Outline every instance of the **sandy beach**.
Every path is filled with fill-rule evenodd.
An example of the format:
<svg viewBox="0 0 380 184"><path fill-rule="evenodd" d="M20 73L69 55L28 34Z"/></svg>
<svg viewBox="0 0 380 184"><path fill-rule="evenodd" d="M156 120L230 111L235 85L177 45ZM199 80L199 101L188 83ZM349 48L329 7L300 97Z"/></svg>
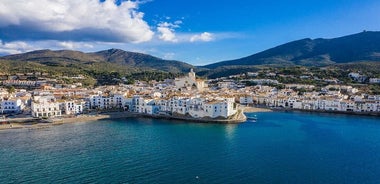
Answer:
<svg viewBox="0 0 380 184"><path fill-rule="evenodd" d="M247 113L256 112L272 112L272 110L268 108L254 107L243 107L245 106L241 107L245 110L243 111Z"/></svg>
<svg viewBox="0 0 380 184"><path fill-rule="evenodd" d="M3 119L2 121L7 123L0 124L0 130L11 129L18 129L22 128L35 129L49 128L48 127L60 125L70 123L85 122L89 122L104 119L114 119L131 117L135 117L136 115L134 114L122 112L112 112L110 113L106 113L94 115L83 115L72 117L63 117L48 119L25 118L15 118Z"/></svg>

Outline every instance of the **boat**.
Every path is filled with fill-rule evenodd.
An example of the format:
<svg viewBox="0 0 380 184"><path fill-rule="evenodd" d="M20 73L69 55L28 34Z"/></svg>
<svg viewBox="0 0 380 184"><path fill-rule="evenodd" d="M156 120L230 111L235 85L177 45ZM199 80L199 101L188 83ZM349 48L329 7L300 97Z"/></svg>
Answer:
<svg viewBox="0 0 380 184"><path fill-rule="evenodd" d="M256 122L258 119L256 115L252 116L248 116L247 119L249 121L251 121Z"/></svg>

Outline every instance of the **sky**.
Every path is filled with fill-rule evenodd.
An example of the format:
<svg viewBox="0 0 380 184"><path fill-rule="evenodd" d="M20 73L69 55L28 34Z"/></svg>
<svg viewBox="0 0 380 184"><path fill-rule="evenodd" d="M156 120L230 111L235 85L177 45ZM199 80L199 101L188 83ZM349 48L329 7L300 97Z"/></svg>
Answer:
<svg viewBox="0 0 380 184"><path fill-rule="evenodd" d="M364 30L371 31L380 31L380 1L376 0L279 0L275 1L253 0L237 0L233 1L221 0L141 0L137 1L121 0L0 0L0 55L16 54L40 49L63 50L77 50L85 52L94 52L114 48L143 53L166 59L183 61L195 65L204 65L216 62L244 57L288 42L305 38L333 38L358 33Z"/></svg>

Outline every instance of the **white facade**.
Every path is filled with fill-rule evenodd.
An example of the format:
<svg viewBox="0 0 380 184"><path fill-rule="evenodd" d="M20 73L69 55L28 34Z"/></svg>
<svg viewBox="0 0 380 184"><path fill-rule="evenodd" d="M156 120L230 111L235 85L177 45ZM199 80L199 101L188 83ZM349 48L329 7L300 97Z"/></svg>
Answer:
<svg viewBox="0 0 380 184"><path fill-rule="evenodd" d="M240 104L253 104L253 97L251 96L241 96L239 100Z"/></svg>
<svg viewBox="0 0 380 184"><path fill-rule="evenodd" d="M221 117L226 118L233 115L237 112L235 103L234 102L234 98L219 98L211 101L203 98L190 98L174 97L166 100L164 99L157 100L149 99L145 99L139 96L132 97L132 102L130 111L140 113L155 115L161 114L162 115L188 115L195 118L200 118L207 117L214 118Z"/></svg>
<svg viewBox="0 0 380 184"><path fill-rule="evenodd" d="M180 78L176 78L174 81L174 85L175 83L176 88L181 89L179 88L184 88L191 89L192 87L196 87L199 91L203 91L206 86L204 80L197 80L196 77L195 73L192 68L187 76L182 77Z"/></svg>
<svg viewBox="0 0 380 184"><path fill-rule="evenodd" d="M369 81L369 83L374 84L380 84L380 78L370 78Z"/></svg>
<svg viewBox="0 0 380 184"><path fill-rule="evenodd" d="M124 99L125 99L123 95L114 95L108 96L95 95L91 96L89 100L90 102L90 108L95 109L104 109L119 108L123 108L125 104L124 103Z"/></svg>
<svg viewBox="0 0 380 184"><path fill-rule="evenodd" d="M274 96L272 97L268 96L264 97L265 96L261 96L256 97L258 100L259 104L263 104L267 106L276 107L280 107L293 109L314 110L334 111L349 112L380 112L380 96L376 95L371 95L366 98L362 96L352 96L349 100L345 100L344 96L334 98L324 99L317 98L313 99L305 99L294 97L278 97Z"/></svg>
<svg viewBox="0 0 380 184"><path fill-rule="evenodd" d="M24 105L21 100L22 99L9 99L7 100L2 100L0 103L0 112L1 114L12 113L19 113L24 109Z"/></svg>
<svg viewBox="0 0 380 184"><path fill-rule="evenodd" d="M66 101L62 103L62 109L63 113L67 115L71 115L82 114L85 107L85 102L83 101Z"/></svg>
<svg viewBox="0 0 380 184"><path fill-rule="evenodd" d="M234 98L223 98L225 99L220 99L212 101L205 101L200 104L194 105L195 107L189 109L189 113L192 117L199 118L207 117L214 118L221 117L226 118L230 116L235 114L237 112L234 101Z"/></svg>
<svg viewBox="0 0 380 184"><path fill-rule="evenodd" d="M33 117L56 117L61 116L60 103L56 102L32 102L31 106L32 114Z"/></svg>

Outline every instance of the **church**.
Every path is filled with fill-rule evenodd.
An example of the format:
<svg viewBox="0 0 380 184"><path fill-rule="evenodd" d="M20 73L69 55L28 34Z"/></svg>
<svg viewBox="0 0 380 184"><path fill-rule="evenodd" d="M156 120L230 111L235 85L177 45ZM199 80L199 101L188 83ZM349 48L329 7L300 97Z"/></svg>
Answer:
<svg viewBox="0 0 380 184"><path fill-rule="evenodd" d="M187 76L182 77L178 78L175 78L175 82L174 80L175 85L178 89L185 88L189 90L194 87L196 87L198 91L203 91L206 87L205 81L202 79L196 79L196 77L195 73L192 68Z"/></svg>

